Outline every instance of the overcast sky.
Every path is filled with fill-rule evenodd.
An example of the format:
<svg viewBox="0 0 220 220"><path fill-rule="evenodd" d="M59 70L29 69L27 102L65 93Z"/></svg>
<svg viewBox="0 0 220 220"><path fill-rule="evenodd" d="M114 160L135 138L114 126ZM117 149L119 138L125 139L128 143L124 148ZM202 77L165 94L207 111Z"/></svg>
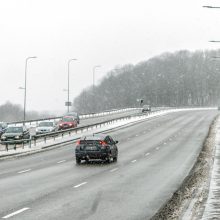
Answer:
<svg viewBox="0 0 220 220"><path fill-rule="evenodd" d="M220 40L220 9L208 9L201 7L205 5L220 6L220 1L186 0L94 0L0 0L0 70L1 77L0 98L0 104L10 101L23 106L24 91L17 88L24 86L24 79L25 59L30 56L37 56L37 59L29 60L27 76L27 110L66 111L64 104L67 99L67 92L63 91L67 86L67 64L69 59L74 58L79 60L71 62L70 71L70 95L71 99L77 96L82 89L92 85L92 66L99 65L103 66L96 71L96 85L107 72L116 67L131 63L135 64L167 51L171 52L183 49L187 49L193 51L199 49L217 49L220 45L207 42L211 40Z"/></svg>

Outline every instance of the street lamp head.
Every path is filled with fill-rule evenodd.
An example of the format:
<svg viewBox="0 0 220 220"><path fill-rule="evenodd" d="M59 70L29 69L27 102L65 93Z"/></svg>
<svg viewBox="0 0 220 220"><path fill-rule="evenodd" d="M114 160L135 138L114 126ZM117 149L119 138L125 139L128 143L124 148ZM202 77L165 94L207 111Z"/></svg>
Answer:
<svg viewBox="0 0 220 220"><path fill-rule="evenodd" d="M212 40L208 42L215 43L219 43L220 41Z"/></svg>
<svg viewBox="0 0 220 220"><path fill-rule="evenodd" d="M212 6L202 6L205 8L220 8L220 7Z"/></svg>
<svg viewBox="0 0 220 220"><path fill-rule="evenodd" d="M72 61L77 61L77 59L75 58L71 58L73 59L69 59L68 62L70 63Z"/></svg>

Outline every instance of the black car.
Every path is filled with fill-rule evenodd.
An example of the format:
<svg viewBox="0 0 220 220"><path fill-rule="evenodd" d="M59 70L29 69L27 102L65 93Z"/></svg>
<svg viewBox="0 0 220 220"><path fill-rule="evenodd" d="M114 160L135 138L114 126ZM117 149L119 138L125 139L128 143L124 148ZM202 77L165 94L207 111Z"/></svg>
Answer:
<svg viewBox="0 0 220 220"><path fill-rule="evenodd" d="M8 124L4 122L0 122L0 138L2 135L6 130L8 125L6 125Z"/></svg>
<svg viewBox="0 0 220 220"><path fill-rule="evenodd" d="M118 149L116 145L119 141L114 141L112 137L108 135L100 134L99 135L95 135L87 136L82 137L77 143L75 150L76 163L79 164L81 163L81 160L86 160L84 161L89 162L91 160L102 160L108 162L110 162L112 158L114 162L116 162L118 157Z"/></svg>
<svg viewBox="0 0 220 220"><path fill-rule="evenodd" d="M1 137L1 141L3 142L8 141L12 141L12 143L15 142L17 143L22 142L23 139L27 140L26 141L30 139L30 134L26 127L24 126L11 126L7 128L5 132Z"/></svg>

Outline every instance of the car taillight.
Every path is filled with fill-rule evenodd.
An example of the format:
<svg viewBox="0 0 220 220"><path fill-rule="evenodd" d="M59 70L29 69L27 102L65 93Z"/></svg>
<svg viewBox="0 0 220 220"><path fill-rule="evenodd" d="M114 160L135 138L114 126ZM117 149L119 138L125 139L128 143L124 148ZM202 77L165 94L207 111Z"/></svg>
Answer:
<svg viewBox="0 0 220 220"><path fill-rule="evenodd" d="M80 141L79 139L76 143L76 145L80 145Z"/></svg>
<svg viewBox="0 0 220 220"><path fill-rule="evenodd" d="M105 141L100 141L99 144L100 144L102 149L105 149L107 145Z"/></svg>

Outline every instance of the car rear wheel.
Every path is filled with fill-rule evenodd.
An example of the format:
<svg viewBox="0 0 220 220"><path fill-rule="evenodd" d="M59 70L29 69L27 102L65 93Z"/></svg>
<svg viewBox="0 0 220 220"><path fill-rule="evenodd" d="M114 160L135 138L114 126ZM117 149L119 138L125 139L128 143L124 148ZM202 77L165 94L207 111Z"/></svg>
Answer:
<svg viewBox="0 0 220 220"><path fill-rule="evenodd" d="M81 163L81 159L80 158L76 158L76 164L80 165L79 164Z"/></svg>
<svg viewBox="0 0 220 220"><path fill-rule="evenodd" d="M113 158L113 162L117 162L117 156Z"/></svg>

